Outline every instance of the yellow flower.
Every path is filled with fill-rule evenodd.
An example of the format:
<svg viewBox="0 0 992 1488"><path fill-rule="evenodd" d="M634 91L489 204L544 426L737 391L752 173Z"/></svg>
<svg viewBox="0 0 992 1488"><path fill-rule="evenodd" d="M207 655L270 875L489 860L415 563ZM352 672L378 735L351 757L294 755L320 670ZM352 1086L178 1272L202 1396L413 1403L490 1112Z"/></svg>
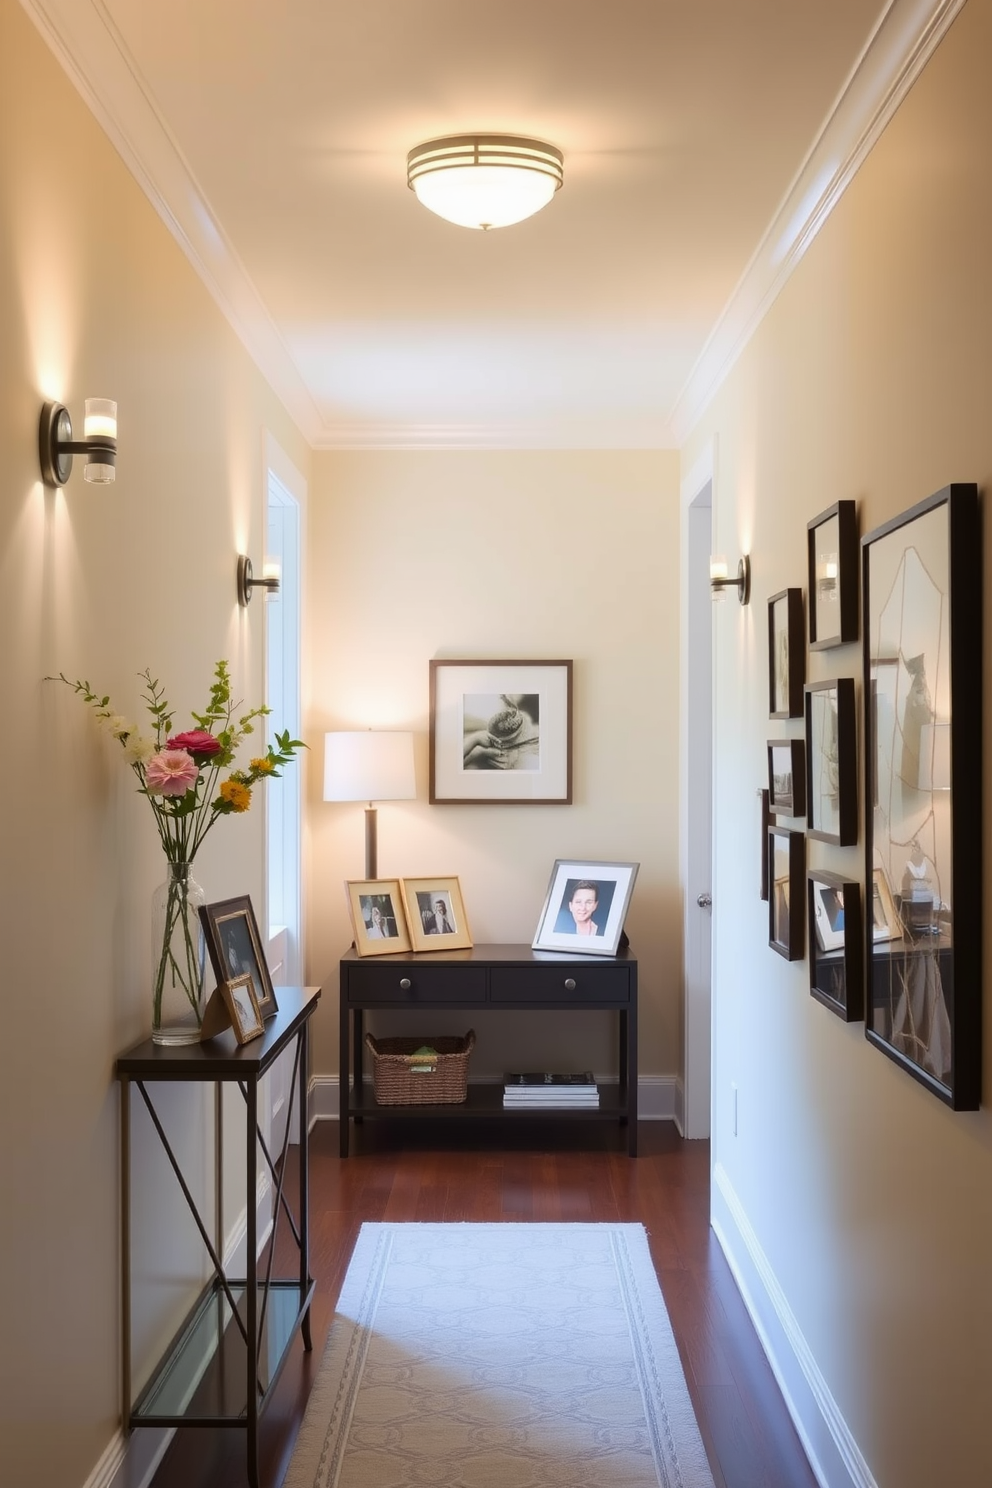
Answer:
<svg viewBox="0 0 992 1488"><path fill-rule="evenodd" d="M251 790L246 786L234 780L228 780L220 784L219 792L222 799L228 803L234 812L243 812L249 810L251 799Z"/></svg>
<svg viewBox="0 0 992 1488"><path fill-rule="evenodd" d="M272 772L274 768L272 761L264 757L262 758L254 758L250 760L251 769L258 775L268 774Z"/></svg>

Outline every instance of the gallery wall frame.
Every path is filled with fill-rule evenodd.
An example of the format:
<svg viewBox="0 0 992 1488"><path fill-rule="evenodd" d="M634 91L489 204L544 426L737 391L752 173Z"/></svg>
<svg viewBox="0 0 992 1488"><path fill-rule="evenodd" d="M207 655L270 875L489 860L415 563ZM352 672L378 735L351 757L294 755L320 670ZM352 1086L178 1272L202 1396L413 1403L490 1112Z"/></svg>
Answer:
<svg viewBox="0 0 992 1488"><path fill-rule="evenodd" d="M859 1021L864 1015L864 946L861 883L818 868L807 873L807 914L810 993L812 997L846 1022Z"/></svg>
<svg viewBox="0 0 992 1488"><path fill-rule="evenodd" d="M768 647L769 715L772 719L803 717L803 686L805 679L805 638L802 588L789 588L771 596L768 601Z"/></svg>
<svg viewBox="0 0 992 1488"><path fill-rule="evenodd" d="M429 804L570 804L572 799L572 660L434 660L429 665Z"/></svg>
<svg viewBox="0 0 992 1488"><path fill-rule="evenodd" d="M949 485L863 536L861 543L862 572L866 834L866 883L873 884L879 868L892 888L900 921L900 936L872 938L866 964L865 1034L870 1042L954 1110L977 1110L981 1099L982 894L982 550L977 486L962 483Z"/></svg>
<svg viewBox="0 0 992 1488"><path fill-rule="evenodd" d="M768 787L759 789L757 793L760 800L761 829L760 846L760 854L761 866L759 884L759 896L762 901L767 901L769 896L768 863L768 830L775 820L774 814L770 808Z"/></svg>
<svg viewBox="0 0 992 1488"><path fill-rule="evenodd" d="M805 816L807 807L807 774L805 741L800 738L767 740L769 810L774 814L790 816Z"/></svg>
<svg viewBox="0 0 992 1488"><path fill-rule="evenodd" d="M857 503L853 500L841 500L821 512L808 523L808 617L810 650L825 649L857 641L859 616L859 553Z"/></svg>
<svg viewBox="0 0 992 1488"><path fill-rule="evenodd" d="M857 725L855 680L848 676L805 685L805 738L807 835L812 838L844 846L856 845L859 833L857 789Z"/></svg>
<svg viewBox="0 0 992 1488"><path fill-rule="evenodd" d="M788 829L776 824L768 829L767 845L769 896L768 900L769 946L788 961L802 960L805 954L804 931L805 888L805 835L801 832Z"/></svg>

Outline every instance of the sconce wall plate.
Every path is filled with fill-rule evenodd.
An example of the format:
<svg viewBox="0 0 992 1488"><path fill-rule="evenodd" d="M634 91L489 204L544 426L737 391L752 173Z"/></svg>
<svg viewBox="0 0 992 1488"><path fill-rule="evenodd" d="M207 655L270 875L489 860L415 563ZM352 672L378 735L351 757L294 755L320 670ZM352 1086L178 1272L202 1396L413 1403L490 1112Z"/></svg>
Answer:
<svg viewBox="0 0 992 1488"><path fill-rule="evenodd" d="M280 586L280 578L275 575L265 575L260 578L254 577L252 564L248 555L240 555L237 564L237 592L239 604L245 608L251 601L253 589L257 587L267 591L267 596L278 593Z"/></svg>
<svg viewBox="0 0 992 1488"><path fill-rule="evenodd" d="M114 481L117 448L116 429L116 404L110 400L87 399L84 423L85 437L81 440L73 440L71 419L66 406L54 401L46 402L42 408L39 429L39 459L43 482L50 487L60 488L65 486L71 473L74 453L88 456L83 477L90 483L106 484Z"/></svg>

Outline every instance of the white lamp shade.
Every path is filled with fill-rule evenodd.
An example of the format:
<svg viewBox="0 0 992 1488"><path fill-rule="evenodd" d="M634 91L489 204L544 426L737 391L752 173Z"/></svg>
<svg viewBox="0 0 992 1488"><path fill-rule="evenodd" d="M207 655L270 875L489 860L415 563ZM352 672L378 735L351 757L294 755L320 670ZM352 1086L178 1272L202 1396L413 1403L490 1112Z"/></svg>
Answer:
<svg viewBox="0 0 992 1488"><path fill-rule="evenodd" d="M364 730L325 733L324 785L323 798L327 801L374 801L414 799L416 795L412 732Z"/></svg>

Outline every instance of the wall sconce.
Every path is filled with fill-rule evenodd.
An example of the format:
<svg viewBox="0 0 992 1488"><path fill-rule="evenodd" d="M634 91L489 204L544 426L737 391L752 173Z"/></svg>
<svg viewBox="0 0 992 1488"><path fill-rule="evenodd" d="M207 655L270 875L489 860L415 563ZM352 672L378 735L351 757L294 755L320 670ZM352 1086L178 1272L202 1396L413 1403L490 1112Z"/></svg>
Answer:
<svg viewBox="0 0 992 1488"><path fill-rule="evenodd" d="M739 560L736 577L729 577L727 559L721 555L714 555L710 560L710 580L713 600L722 600L724 588L736 587L740 604L749 605L751 576L749 555L745 555Z"/></svg>
<svg viewBox="0 0 992 1488"><path fill-rule="evenodd" d="M416 794L412 732L367 730L325 733L324 800L348 802L363 800L368 803L365 813L365 878L377 878L377 815L373 801L414 799Z"/></svg>
<svg viewBox="0 0 992 1488"><path fill-rule="evenodd" d="M246 555L240 555L237 564L237 592L239 604L246 608L251 601L253 588L260 587L266 591L265 597L269 601L277 596L280 588L281 577L279 566L274 563L265 563L263 570L263 576L259 578L254 577L250 558Z"/></svg>
<svg viewBox="0 0 992 1488"><path fill-rule="evenodd" d="M95 398L84 400L84 439L73 441L70 416L65 406L56 402L46 402L42 409L39 431L39 453L42 477L45 485L58 488L65 486L71 472L73 453L85 454L84 479L91 483L105 484L114 482L117 445L117 404L114 400Z"/></svg>

